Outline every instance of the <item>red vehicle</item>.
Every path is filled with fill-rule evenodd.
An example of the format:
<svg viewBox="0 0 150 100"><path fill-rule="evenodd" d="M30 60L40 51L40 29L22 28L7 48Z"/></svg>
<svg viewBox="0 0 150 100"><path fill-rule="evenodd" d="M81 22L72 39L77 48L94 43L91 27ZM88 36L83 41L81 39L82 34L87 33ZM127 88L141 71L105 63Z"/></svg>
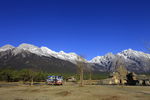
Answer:
<svg viewBox="0 0 150 100"><path fill-rule="evenodd" d="M61 76L48 76L48 80L47 78L46 83L49 85L63 85L63 77Z"/></svg>

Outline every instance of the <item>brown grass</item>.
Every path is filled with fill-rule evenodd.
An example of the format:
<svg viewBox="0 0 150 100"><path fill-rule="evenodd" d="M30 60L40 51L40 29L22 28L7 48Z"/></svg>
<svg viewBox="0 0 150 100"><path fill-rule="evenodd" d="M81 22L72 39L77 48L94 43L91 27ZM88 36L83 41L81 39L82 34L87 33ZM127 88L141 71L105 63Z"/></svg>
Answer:
<svg viewBox="0 0 150 100"><path fill-rule="evenodd" d="M150 87L130 86L123 86L125 87L117 86L113 86L95 85L85 85L84 87L80 87L77 85L73 85L55 86L50 86L46 85L40 86L25 86L21 85L23 86L2 87L0 87L0 100L150 100Z"/></svg>
<svg viewBox="0 0 150 100"><path fill-rule="evenodd" d="M56 95L61 96L67 96L71 94L71 92L69 91L63 91L56 93Z"/></svg>

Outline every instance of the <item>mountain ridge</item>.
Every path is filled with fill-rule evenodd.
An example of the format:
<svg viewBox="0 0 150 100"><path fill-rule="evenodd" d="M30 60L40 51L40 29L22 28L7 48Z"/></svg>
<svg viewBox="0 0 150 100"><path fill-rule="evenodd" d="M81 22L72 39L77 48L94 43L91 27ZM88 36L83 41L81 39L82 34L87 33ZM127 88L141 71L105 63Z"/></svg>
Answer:
<svg viewBox="0 0 150 100"><path fill-rule="evenodd" d="M35 58L40 61L41 60L41 63L45 62L43 59L45 59L46 56L48 58L47 62L52 59L56 59L56 64L59 60L63 61L60 63L67 62L71 65L76 66L77 62L78 61L82 61L76 53L65 53L64 51L56 52L48 48L43 46L39 47L29 44L24 43L22 44L21 44L17 47L15 47L11 45L6 45L2 47L0 47L0 65L3 66L8 63L12 61L11 60L14 60L10 57L14 57L15 60L19 54L20 60L28 57L31 61L30 62L33 60L31 55L37 56ZM116 68L116 63L119 58L123 59L124 64L126 68L130 71L137 72L150 72L150 54L145 53L143 52L130 49L126 49L128 50L123 50L123 51L116 54L111 53L107 53L107 54L103 56L99 56L95 57L89 61L85 60L85 62L89 64L95 71L106 72L114 71ZM49 63L48 64L50 67L53 62ZM35 62L35 66L42 66L40 65L42 64L36 65L36 63ZM15 61L18 62L19 59ZM9 60L7 59L12 59L10 60ZM59 66L61 66L60 64ZM65 66L67 66L66 64ZM41 56L41 59L40 58ZM53 61L55 62L54 60ZM32 63L31 64L32 66Z"/></svg>
<svg viewBox="0 0 150 100"><path fill-rule="evenodd" d="M46 53L47 55L49 53L50 55L50 53L54 56L53 54L55 53L59 54L63 54L67 55L65 54L75 56L80 56L78 55L74 52L71 52L67 53L61 50L58 52L52 50L47 47L43 46L39 47L31 44L23 43L21 44L17 47L15 47L9 44L5 45L1 47L0 46L0 51L6 51L8 49L19 48L25 50L27 50L33 53L37 54L41 54L41 52L37 52L37 51L41 51ZM120 52L115 54L114 54L111 52L106 53L105 55L110 54L116 55L117 54L117 55L120 54L120 56L122 52L125 52L128 51L126 52L131 51L141 53L145 55L146 54L147 54L150 59L150 54L146 53L145 53L141 51L134 50L130 48L128 49L126 49ZM103 57L101 56L97 56L95 57L94 57L90 60L85 59L88 61L91 62L91 60L97 57Z"/></svg>

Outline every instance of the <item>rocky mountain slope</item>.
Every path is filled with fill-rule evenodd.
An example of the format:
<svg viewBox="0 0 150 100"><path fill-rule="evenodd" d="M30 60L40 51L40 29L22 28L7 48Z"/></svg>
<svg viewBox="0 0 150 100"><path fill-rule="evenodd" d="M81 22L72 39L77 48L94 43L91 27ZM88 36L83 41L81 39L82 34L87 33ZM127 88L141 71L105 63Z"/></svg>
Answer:
<svg viewBox="0 0 150 100"><path fill-rule="evenodd" d="M17 69L30 68L34 69L35 70L42 70L50 72L76 72L77 68L76 62L81 60L77 54L73 53L66 53L62 51L58 52L53 51L50 49L46 47L39 47L29 44L22 44L17 47L15 47L10 45L6 45L0 48L0 68L4 68L8 67ZM117 61L121 59L125 66L129 71L132 71L141 73L150 72L150 54L142 53L144 52L137 51L130 49L128 49L116 54L109 53L103 56L98 56L94 58L90 61L85 60L86 63L88 63L93 71L104 72L106 72L115 71Z"/></svg>
<svg viewBox="0 0 150 100"><path fill-rule="evenodd" d="M35 46L28 44L21 44L20 46L16 47L14 47L10 45L6 45L0 48L0 68L8 68L21 69L28 68L36 70L40 70L50 72L76 72L77 69L75 64L75 60L72 60L74 56L74 59L76 58L76 55L71 53L71 54L68 54L60 52L58 54L51 50L47 48L45 50L45 47L39 48ZM73 57L71 56L74 55ZM69 55L69 57L67 56ZM59 54L61 55L58 55Z"/></svg>
<svg viewBox="0 0 150 100"><path fill-rule="evenodd" d="M109 53L104 56L98 56L94 58L89 62L92 63L94 67L100 71L114 71L116 69L116 65L117 61L121 59L122 61L122 62L126 68L130 71L141 73L146 72L150 72L150 54L142 53L144 52L137 51L130 49L128 49L116 54Z"/></svg>

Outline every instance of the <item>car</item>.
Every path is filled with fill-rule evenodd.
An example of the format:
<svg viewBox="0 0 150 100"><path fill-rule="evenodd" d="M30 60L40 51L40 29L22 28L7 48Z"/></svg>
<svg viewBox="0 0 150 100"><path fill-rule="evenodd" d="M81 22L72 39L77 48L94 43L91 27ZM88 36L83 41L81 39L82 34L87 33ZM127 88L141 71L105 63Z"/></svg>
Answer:
<svg viewBox="0 0 150 100"><path fill-rule="evenodd" d="M61 76L48 76L48 80L47 78L46 83L49 85L63 85L63 77Z"/></svg>

